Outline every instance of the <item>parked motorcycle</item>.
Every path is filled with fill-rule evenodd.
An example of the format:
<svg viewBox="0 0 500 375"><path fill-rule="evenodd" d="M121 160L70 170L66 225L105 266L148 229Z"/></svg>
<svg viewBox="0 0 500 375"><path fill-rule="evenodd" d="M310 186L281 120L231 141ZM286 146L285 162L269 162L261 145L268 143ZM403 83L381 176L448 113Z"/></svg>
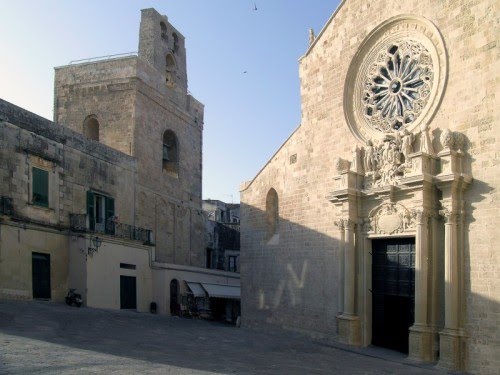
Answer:
<svg viewBox="0 0 500 375"><path fill-rule="evenodd" d="M81 306L83 301L81 295L77 293L75 293L76 289L69 289L69 291L66 297L65 298L66 303L70 306L73 304L74 304L78 307L80 307Z"/></svg>

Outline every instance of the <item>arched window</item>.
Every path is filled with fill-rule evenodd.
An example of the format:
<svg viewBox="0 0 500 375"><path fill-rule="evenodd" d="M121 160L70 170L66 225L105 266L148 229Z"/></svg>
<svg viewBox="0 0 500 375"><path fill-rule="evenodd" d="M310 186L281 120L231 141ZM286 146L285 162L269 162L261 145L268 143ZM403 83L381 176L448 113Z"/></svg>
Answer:
<svg viewBox="0 0 500 375"><path fill-rule="evenodd" d="M84 120L83 129L83 133L87 138L92 140L99 141L99 130L100 126L98 121L95 115L90 115Z"/></svg>
<svg viewBox="0 0 500 375"><path fill-rule="evenodd" d="M175 60L172 54L167 54L166 57L166 81L167 85L171 87L175 85L175 77L176 65Z"/></svg>
<svg viewBox="0 0 500 375"><path fill-rule="evenodd" d="M266 213L267 235L267 240L272 239L275 235L277 236L279 232L279 208L278 195L275 189L271 188L268 193L266 199Z"/></svg>
<svg viewBox="0 0 500 375"><path fill-rule="evenodd" d="M166 24L162 21L161 23L160 21L161 33L161 38L165 40L166 41L168 40L167 29L167 28Z"/></svg>
<svg viewBox="0 0 500 375"><path fill-rule="evenodd" d="M177 138L175 134L172 130L166 130L163 135L163 158L162 156L163 163L163 170L172 175L178 176L179 156L179 151Z"/></svg>
<svg viewBox="0 0 500 375"><path fill-rule="evenodd" d="M174 33L172 34L173 40L173 50L175 54L178 51L179 47L179 39L176 33Z"/></svg>

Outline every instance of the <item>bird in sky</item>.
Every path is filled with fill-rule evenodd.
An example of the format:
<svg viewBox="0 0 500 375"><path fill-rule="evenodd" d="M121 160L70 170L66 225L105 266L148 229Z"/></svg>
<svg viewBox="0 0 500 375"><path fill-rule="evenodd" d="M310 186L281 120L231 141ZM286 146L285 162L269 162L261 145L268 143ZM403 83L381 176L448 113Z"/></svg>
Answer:
<svg viewBox="0 0 500 375"><path fill-rule="evenodd" d="M257 11L257 7L255 2L254 5L254 6L253 10L256 11Z"/></svg>
<svg viewBox="0 0 500 375"><path fill-rule="evenodd" d="M242 74L246 74L248 72L246 70L242 72Z"/></svg>

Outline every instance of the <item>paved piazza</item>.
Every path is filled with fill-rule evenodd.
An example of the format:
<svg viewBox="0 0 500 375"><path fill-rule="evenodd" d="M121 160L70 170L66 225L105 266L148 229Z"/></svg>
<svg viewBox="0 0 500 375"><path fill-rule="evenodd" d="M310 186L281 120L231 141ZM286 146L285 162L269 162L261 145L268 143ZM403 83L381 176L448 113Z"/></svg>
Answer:
<svg viewBox="0 0 500 375"><path fill-rule="evenodd" d="M0 374L209 374L437 374L444 373L429 367L418 367L397 354L379 349L365 349L359 352L340 347L336 347L289 332L254 330L205 321L131 312L71 307L50 302L14 301L0 300Z"/></svg>

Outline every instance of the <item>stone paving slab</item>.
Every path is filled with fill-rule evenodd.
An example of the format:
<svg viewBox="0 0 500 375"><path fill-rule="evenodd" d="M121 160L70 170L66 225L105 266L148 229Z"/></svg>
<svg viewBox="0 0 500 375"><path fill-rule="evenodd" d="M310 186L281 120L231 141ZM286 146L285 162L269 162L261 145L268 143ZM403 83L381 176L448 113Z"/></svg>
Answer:
<svg viewBox="0 0 500 375"><path fill-rule="evenodd" d="M131 312L71 307L55 303L35 301L14 301L0 300L0 374L208 374L413 374L444 374L434 368L402 363L398 355L377 358L376 350L364 353L332 346L290 332L247 329L212 322Z"/></svg>

